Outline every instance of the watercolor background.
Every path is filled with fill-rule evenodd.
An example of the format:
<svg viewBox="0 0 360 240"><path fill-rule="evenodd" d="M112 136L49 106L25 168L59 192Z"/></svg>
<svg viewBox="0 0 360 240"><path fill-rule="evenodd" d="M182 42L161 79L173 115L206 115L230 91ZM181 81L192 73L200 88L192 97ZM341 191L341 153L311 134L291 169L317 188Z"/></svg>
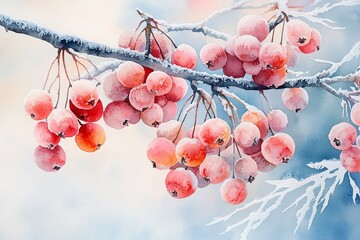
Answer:
<svg viewBox="0 0 360 240"><path fill-rule="evenodd" d="M33 153L36 143L33 137L34 122L26 116L23 110L23 99L30 90L42 87L49 66L57 51L47 43L22 35L6 32L0 27L0 208L0 239L9 240L29 239L33 240L82 239L150 239L154 240L211 239L237 239L242 228L235 229L230 233L219 235L226 227L226 223L206 226L214 217L232 212L236 207L225 204L221 199L218 185L199 190L194 196L181 200L170 198L163 183L167 172L153 169L146 157L147 145L157 132L141 124L118 131L106 127L107 141L100 151L90 154L78 151L73 139L64 140L62 144L67 154L67 164L61 171L51 174L39 170L33 162ZM0 0L0 12L13 17L29 20L62 33L71 34L115 47L119 35L124 28L136 26L140 20L134 9L139 8L161 19L178 23L199 21L216 9L231 6L232 0L189 1L107 0L46 1L36 0ZM264 179L278 179L286 175L303 178L317 172L305 168L305 163L338 157L339 153L331 148L326 137L331 126L342 120L340 100L323 91L309 88L310 102L308 108L298 115L286 110L279 99L282 91L276 90L267 94L273 107L282 109L287 113L290 121L287 132L293 136L297 144L297 153L290 163L268 174L262 174L249 188L248 202L267 193L269 189ZM327 209L316 217L309 232L305 221L295 236L293 232L296 223L294 210L284 213L277 211L257 230L250 234L250 239L360 239L360 231L358 225L360 210L352 204L349 184L346 178L344 182L335 192ZM322 50L310 57L339 61L359 38L360 7L340 8L325 15L336 21L338 25L347 26L346 30L331 30L315 24L324 36ZM235 33L237 21L244 12L233 12L211 22L211 26L231 34ZM216 40L192 32L172 33L175 42L192 44L198 51L204 43ZM328 66L321 64L315 64L306 56L301 58L297 70L307 71L312 75ZM235 91L246 100L259 106L258 94ZM353 71L360 63L360 59L341 68L339 74ZM359 173L353 177L360 183ZM206 70L199 63L198 70ZM102 58L93 60L101 63Z"/></svg>

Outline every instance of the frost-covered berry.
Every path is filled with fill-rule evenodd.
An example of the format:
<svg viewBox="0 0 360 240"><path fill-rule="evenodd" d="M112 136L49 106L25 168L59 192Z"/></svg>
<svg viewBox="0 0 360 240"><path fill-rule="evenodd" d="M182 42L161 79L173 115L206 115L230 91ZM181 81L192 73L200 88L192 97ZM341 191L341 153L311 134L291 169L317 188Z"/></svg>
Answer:
<svg viewBox="0 0 360 240"><path fill-rule="evenodd" d="M309 100L309 98L308 94L306 90L302 88L288 88L283 90L282 95L282 100L284 104L290 111L299 112L303 110L307 105Z"/></svg>
<svg viewBox="0 0 360 240"><path fill-rule="evenodd" d="M194 193L196 191L197 181L196 177L193 172L189 170L185 170L184 168L178 168L170 171L167 175L165 179L165 185L168 192L172 197L180 199L188 197Z"/></svg>
<svg viewBox="0 0 360 240"><path fill-rule="evenodd" d="M340 160L345 169L350 172L360 172L360 148L359 148L356 146L351 146L351 147L347 149L342 151L340 155Z"/></svg>
<svg viewBox="0 0 360 240"><path fill-rule="evenodd" d="M75 141L78 147L82 150L86 152L93 152L99 149L105 143L106 137L104 129L98 124L94 123L86 123L80 127L79 131L75 137Z"/></svg>
<svg viewBox="0 0 360 240"><path fill-rule="evenodd" d="M263 139L259 139L258 143L256 145L249 147L245 148L241 148L243 153L247 155L252 155L256 154L261 151L261 146L263 142Z"/></svg>
<svg viewBox="0 0 360 240"><path fill-rule="evenodd" d="M129 125L129 123L134 124L138 122L140 118L140 112L135 109L129 104L126 102L119 101L115 101L110 103L106 106L106 107L104 111L103 117L106 124L110 127L116 129L121 129Z"/></svg>
<svg viewBox="0 0 360 240"><path fill-rule="evenodd" d="M173 49L171 48L173 47L172 43L168 37L166 35L155 32L150 44L150 52L153 57L161 59L166 59L170 57L172 53Z"/></svg>
<svg viewBox="0 0 360 240"><path fill-rule="evenodd" d="M153 104L151 107L141 113L141 119L146 125L157 128L163 120L163 111L161 107L157 104Z"/></svg>
<svg viewBox="0 0 360 240"><path fill-rule="evenodd" d="M234 171L235 177L239 178L247 182L251 182L254 181L258 171L256 162L251 158L249 157L244 157L239 159L238 159L234 166Z"/></svg>
<svg viewBox="0 0 360 240"><path fill-rule="evenodd" d="M155 96L149 91L145 83L140 85L132 89L131 90L129 94L129 101L132 106L136 109L140 111L143 111L147 109L153 105L154 103Z"/></svg>
<svg viewBox="0 0 360 240"><path fill-rule="evenodd" d="M60 137L53 133L48 130L48 123L46 122L38 122L35 126L34 131L34 135L37 142L40 146L52 149L56 146L57 146L60 141Z"/></svg>
<svg viewBox="0 0 360 240"><path fill-rule="evenodd" d="M258 15L246 15L239 20L237 24L237 29L238 33L240 36L245 35L251 35L255 37L261 42L266 38L269 32L269 26L266 20L265 19Z"/></svg>
<svg viewBox="0 0 360 240"><path fill-rule="evenodd" d="M188 90L188 85L185 79L176 77L172 77L172 86L169 92L165 95L167 100L174 102L177 102L181 100L186 94Z"/></svg>
<svg viewBox="0 0 360 240"><path fill-rule="evenodd" d="M256 162L258 171L263 172L268 172L275 168L276 166L268 161L264 158L261 152L259 152L250 156Z"/></svg>
<svg viewBox="0 0 360 240"><path fill-rule="evenodd" d="M229 126L226 121L223 120L219 118L214 118L208 120L204 123L202 125L199 132L199 138L204 145L213 148L219 148L226 145L230 139L230 135L231 131Z"/></svg>
<svg viewBox="0 0 360 240"><path fill-rule="evenodd" d="M221 45L214 43L208 43L201 48L200 53L200 58L203 64L209 68L211 70L216 70L220 69L225 65L227 61L227 57L226 53L224 49Z"/></svg>
<svg viewBox="0 0 360 240"><path fill-rule="evenodd" d="M230 173L230 166L228 162L223 158L220 156L214 155L210 155L205 158L205 159L200 165L199 167L199 171L202 178L211 183L214 184L220 183L224 181L229 177Z"/></svg>
<svg viewBox="0 0 360 240"><path fill-rule="evenodd" d="M287 75L286 70L286 66L283 67L275 70L269 69L262 69L257 75L253 75L252 78L255 83L262 86L270 87L274 87L276 88L282 85L286 82Z"/></svg>
<svg viewBox="0 0 360 240"><path fill-rule="evenodd" d="M53 104L52 97L49 93L45 91L40 89L38 89L31 91L25 98L24 103L24 107L26 112L32 119L37 120L41 120L47 118L53 109Z"/></svg>
<svg viewBox="0 0 360 240"><path fill-rule="evenodd" d="M290 44L294 46L298 46L298 47L306 45L310 40L311 36L311 30L310 26L306 23L300 20L296 19L293 19L286 23L286 33L287 39Z"/></svg>
<svg viewBox="0 0 360 240"><path fill-rule="evenodd" d="M269 123L269 127L274 131L276 132L280 132L286 129L288 123L288 119L286 114L282 111L278 109L274 110L272 110L267 114L267 118Z"/></svg>
<svg viewBox="0 0 360 240"><path fill-rule="evenodd" d="M351 109L351 118L352 122L358 126L360 126L360 102L358 102L354 104Z"/></svg>
<svg viewBox="0 0 360 240"><path fill-rule="evenodd" d="M260 132L260 138L264 138L268 133L269 125L268 126L268 121L264 113L259 110L248 110L242 115L241 120L243 122L250 122L256 125L258 128Z"/></svg>
<svg viewBox="0 0 360 240"><path fill-rule="evenodd" d="M243 202L246 199L247 195L247 191L245 182L243 180L236 178L230 178L225 181L221 186L220 191L222 198L225 202L232 204L239 204Z"/></svg>
<svg viewBox="0 0 360 240"><path fill-rule="evenodd" d="M245 71L243 68L243 61L242 61L235 56L233 56L229 54L227 54L227 61L223 68L223 71L224 75L236 78L240 78L244 77L245 73Z"/></svg>
<svg viewBox="0 0 360 240"><path fill-rule="evenodd" d="M90 109L94 107L99 99L99 95L95 82L88 80L80 80L73 82L71 87L69 91L69 97L72 102L77 108L82 109Z"/></svg>
<svg viewBox="0 0 360 240"><path fill-rule="evenodd" d="M261 47L261 44L257 38L251 35L242 35L244 36L239 36L234 42L234 52L235 54L240 60L245 61L252 61L256 60L259 56L259 51Z"/></svg>
<svg viewBox="0 0 360 240"><path fill-rule="evenodd" d="M313 28L311 30L311 35L309 43L303 46L300 46L299 49L302 53L307 54L315 52L320 50L321 41L321 37L320 32Z"/></svg>
<svg viewBox="0 0 360 240"><path fill-rule="evenodd" d="M171 59L171 63L182 67L194 70L196 67L198 59L197 54L194 48L189 45L185 44L181 44L172 52Z"/></svg>
<svg viewBox="0 0 360 240"><path fill-rule="evenodd" d="M78 125L77 117L68 109L54 109L48 117L48 129L55 134L63 138L75 136L78 130Z"/></svg>
<svg viewBox="0 0 360 240"><path fill-rule="evenodd" d="M132 88L136 87L140 85L144 82L145 73L144 68L139 64L131 61L127 61L121 64L120 64L117 70L117 77L120 83L124 86L128 88Z"/></svg>
<svg viewBox="0 0 360 240"><path fill-rule="evenodd" d="M131 89L126 87L122 85L118 79L117 74L116 72L112 72L107 74L102 78L102 82L103 90L107 98L113 101L123 101L128 98Z"/></svg>
<svg viewBox="0 0 360 240"><path fill-rule="evenodd" d="M268 42L270 43L263 43L259 51L259 60L262 66L267 69L279 69L285 66L285 65L287 61L287 52L285 47L280 44L276 43Z"/></svg>
<svg viewBox="0 0 360 240"><path fill-rule="evenodd" d="M175 165L177 162L175 152L175 147L174 143L166 138L161 137L157 137L159 138L156 138L148 145L147 154L148 159L153 163L153 167L155 167L159 169L165 169Z"/></svg>
<svg viewBox="0 0 360 240"><path fill-rule="evenodd" d="M176 146L176 155L178 162L179 162L187 166L194 167L199 166L204 160L206 156L206 147L198 140L194 138L190 138L184 137L186 138L181 139L177 145Z"/></svg>
<svg viewBox="0 0 360 240"><path fill-rule="evenodd" d="M94 122L99 121L103 114L103 108L102 101L99 99L94 107L90 109L80 109L75 106L72 102L73 101L69 100L69 105L70 109L75 115L79 120L87 122Z"/></svg>
<svg viewBox="0 0 360 240"><path fill-rule="evenodd" d="M330 131L328 135L329 140L332 146L337 149L340 150L344 150L350 148L354 143L356 139L357 133L355 128L350 124L345 122L341 122L333 126Z"/></svg>
<svg viewBox="0 0 360 240"><path fill-rule="evenodd" d="M58 171L65 163L66 161L66 155L64 151L61 146L58 145L52 149L47 148L40 146L39 146L35 149L34 156L35 162L39 168L45 171L50 172Z"/></svg>
<svg viewBox="0 0 360 240"><path fill-rule="evenodd" d="M146 85L149 91L156 96L158 96L166 94L171 90L172 86L172 78L167 74L163 72L159 71L154 71L148 75L146 82Z"/></svg>
<svg viewBox="0 0 360 240"><path fill-rule="evenodd" d="M233 133L235 141L238 145L238 146L247 148L253 146L257 145L258 142L260 138L260 132L257 126L251 122L242 122L234 129L234 133Z"/></svg>
<svg viewBox="0 0 360 240"><path fill-rule="evenodd" d="M291 159L294 154L295 150L295 145L294 141L290 135L283 133L276 133L276 134L264 140L264 141L261 147L261 151L265 159L271 163L275 165L278 165L282 163L286 163Z"/></svg>
<svg viewBox="0 0 360 240"><path fill-rule="evenodd" d="M250 75L257 75L261 71L263 67L257 58L256 60L248 62L243 62L243 68L246 73Z"/></svg>

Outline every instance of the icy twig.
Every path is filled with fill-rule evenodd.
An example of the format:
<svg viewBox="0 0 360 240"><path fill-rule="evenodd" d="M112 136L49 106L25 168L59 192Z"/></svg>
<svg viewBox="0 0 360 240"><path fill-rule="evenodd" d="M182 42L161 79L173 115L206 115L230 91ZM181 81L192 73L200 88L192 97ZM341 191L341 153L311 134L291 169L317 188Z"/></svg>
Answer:
<svg viewBox="0 0 360 240"><path fill-rule="evenodd" d="M275 186L275 189L264 197L259 199L255 199L244 206L237 209L228 215L220 218L217 218L207 225L210 225L231 219L234 215L239 214L246 210L255 209L248 215L243 215L244 217L238 222L232 225L229 225L223 233L229 232L236 227L243 225L245 225L244 231L242 232L241 239L246 239L249 233L259 227L264 220L268 218L273 211L279 208L282 202L288 194L293 193L305 187L305 191L298 191L302 194L294 200L293 203L284 208L283 211L284 212L293 207L298 208L296 213L297 223L295 230L296 231L302 222L307 213L311 213L308 227L310 227L317 212L318 206L322 204L322 210L325 209L331 196L334 192L337 185L341 184L347 171L343 167L340 161L328 160L324 160L320 162L308 164L308 167L319 170L325 170L321 172L301 180L298 180L293 178L271 181L266 181L270 184ZM356 184L349 182L352 184L355 194L358 194ZM327 185L331 180L332 183L326 192Z"/></svg>
<svg viewBox="0 0 360 240"><path fill-rule="evenodd" d="M80 79L87 79L96 77L100 75L101 75L107 71L112 71L116 69L123 61L119 60L113 60L115 61L110 61L101 63L90 69L88 70L90 71L83 73L84 74L80 75Z"/></svg>

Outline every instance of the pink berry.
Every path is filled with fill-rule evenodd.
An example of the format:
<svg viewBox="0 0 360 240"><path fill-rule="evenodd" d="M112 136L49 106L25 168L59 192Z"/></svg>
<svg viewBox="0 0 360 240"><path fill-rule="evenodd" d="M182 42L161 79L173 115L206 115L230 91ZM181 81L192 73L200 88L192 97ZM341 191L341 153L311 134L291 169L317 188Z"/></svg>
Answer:
<svg viewBox="0 0 360 240"><path fill-rule="evenodd" d="M189 45L185 44L181 44L172 52L171 59L171 63L176 65L182 67L194 70L196 68L198 59L197 54L194 48Z"/></svg>
<svg viewBox="0 0 360 240"><path fill-rule="evenodd" d="M267 161L263 156L261 152L259 152L255 154L250 157L256 162L258 171L263 172L268 172L275 168L277 166Z"/></svg>
<svg viewBox="0 0 360 240"><path fill-rule="evenodd" d="M119 66L117 70L117 77L119 81L124 87L128 88L132 88L136 87L140 85L144 82L145 73L144 68L139 64L131 61L127 61L119 65Z"/></svg>
<svg viewBox="0 0 360 240"><path fill-rule="evenodd" d="M150 47L150 52L153 57L161 59L166 59L170 57L172 53L173 49L171 48L173 47L172 43L168 37L163 34L161 34L156 32L155 31L154 36L152 36Z"/></svg>
<svg viewBox="0 0 360 240"><path fill-rule="evenodd" d="M251 158L249 157L245 157L238 159L234 166L234 171L235 177L239 178L247 182L251 182L250 183L254 181L258 171L256 162Z"/></svg>
<svg viewBox="0 0 360 240"><path fill-rule="evenodd" d="M306 23L300 20L296 19L293 19L286 23L286 33L287 39L290 44L294 46L298 46L298 47L306 45L310 40L311 36L311 30L310 26Z"/></svg>
<svg viewBox="0 0 360 240"><path fill-rule="evenodd" d="M47 92L43 90L38 89L31 91L25 98L24 103L24 107L26 112L31 118L35 120L39 120L46 119L53 109L53 107L52 96Z"/></svg>
<svg viewBox="0 0 360 240"><path fill-rule="evenodd" d="M229 54L227 54L227 61L223 68L223 71L224 75L236 78L240 78L244 77L245 73L244 69L243 68L243 62L235 56L233 56Z"/></svg>
<svg viewBox="0 0 360 240"><path fill-rule="evenodd" d="M333 126L330 131L328 135L329 140L332 146L337 149L340 150L344 150L350 148L354 143L356 139L357 133L355 128L350 124L345 122L341 122Z"/></svg>
<svg viewBox="0 0 360 240"><path fill-rule="evenodd" d="M121 129L130 124L128 123L134 124L139 121L140 117L140 112L134 109L131 105L126 102L120 101L116 101L109 103L105 108L103 117L106 124L110 127L116 129Z"/></svg>
<svg viewBox="0 0 360 240"><path fill-rule="evenodd" d="M149 91L156 96L167 94L171 89L172 87L172 78L167 74L163 72L159 71L153 71L153 72L149 74L148 79L147 77L146 85Z"/></svg>
<svg viewBox="0 0 360 240"><path fill-rule="evenodd" d="M251 35L255 37L261 42L266 38L269 32L269 26L266 20L265 19L258 15L246 15L239 20L237 24L237 29L238 33L240 36L247 35Z"/></svg>
<svg viewBox="0 0 360 240"><path fill-rule="evenodd" d="M205 160L200 164L199 169L199 171L202 178L211 183L214 184L220 183L224 181L229 177L230 173L230 166L228 162L223 158L219 156L215 155L210 155L205 158Z"/></svg>
<svg viewBox="0 0 360 240"><path fill-rule="evenodd" d="M183 138L185 137L185 130L180 121L172 120L168 121L168 122L160 124L160 125L157 131L157 137L163 137L168 139L176 144Z"/></svg>
<svg viewBox="0 0 360 240"><path fill-rule="evenodd" d="M161 107L157 104L153 104L151 107L141 113L141 118L144 123L149 126L157 128L159 126L163 119L163 111Z"/></svg>
<svg viewBox="0 0 360 240"><path fill-rule="evenodd" d="M249 147L245 148L241 148L243 153L247 155L253 155L259 153L261 150L261 146L263 142L263 139L259 139L258 143L256 145Z"/></svg>
<svg viewBox="0 0 360 240"><path fill-rule="evenodd" d="M159 138L156 138L148 145L147 154L148 159L153 163L153 167L155 167L159 169L165 169L170 167L176 164L177 162L175 152L175 146L173 142L167 139L162 137L157 137Z"/></svg>
<svg viewBox="0 0 360 240"><path fill-rule="evenodd" d="M116 72L112 72L107 74L103 77L102 87L103 85L103 90L107 98L113 101L123 101L128 98L131 89L124 86L119 82Z"/></svg>
<svg viewBox="0 0 360 240"><path fill-rule="evenodd" d="M154 103L154 96L147 88L146 84L142 84L132 89L131 90L129 96L129 101L132 106L136 109L140 111L143 111L147 109L153 105Z"/></svg>
<svg viewBox="0 0 360 240"><path fill-rule="evenodd" d="M167 122L173 119L176 115L178 108L178 107L176 102L168 101L166 105L162 107L163 111L163 123Z"/></svg>
<svg viewBox="0 0 360 240"><path fill-rule="evenodd" d="M201 48L200 53L200 58L203 64L209 68L211 70L216 70L221 69L225 65L227 61L227 57L226 53L224 49L221 45L214 43L209 43L207 44Z"/></svg>
<svg viewBox="0 0 360 240"><path fill-rule="evenodd" d="M73 82L69 92L69 97L72 102L77 108L81 109L85 109L87 110L93 108L96 104L99 99L99 95L95 82L93 82L89 80L80 80Z"/></svg>
<svg viewBox="0 0 360 240"><path fill-rule="evenodd" d="M308 94L306 90L302 88L288 88L283 90L282 95L282 100L284 104L290 111L299 112L301 111L307 106L309 98Z"/></svg>
<svg viewBox="0 0 360 240"><path fill-rule="evenodd" d="M243 202L246 199L247 195L247 191L245 182L243 180L236 178L230 178L225 181L222 185L220 189L221 196L224 201L230 204L239 204Z"/></svg>
<svg viewBox="0 0 360 240"><path fill-rule="evenodd" d="M238 36L239 35L235 35L231 37L226 41L225 46L225 50L228 55L230 55L235 56L234 49L234 43L236 39Z"/></svg>
<svg viewBox="0 0 360 240"><path fill-rule="evenodd" d="M241 120L243 122L250 122L256 125L258 128L260 132L260 138L264 138L268 133L269 126L268 121L264 113L258 110L248 110L242 115Z"/></svg>
<svg viewBox="0 0 360 240"><path fill-rule="evenodd" d="M229 126L226 121L223 120L219 118L214 118L208 120L204 123L202 125L199 132L199 137L202 143L206 146L213 148L219 148L226 145L230 139L230 135L231 131Z"/></svg>
<svg viewBox="0 0 360 240"><path fill-rule="evenodd" d="M265 140L264 141L261 147L261 151L265 159L271 163L275 165L278 165L282 163L286 163L291 159L294 154L295 150L295 145L294 141L290 135L283 133L276 133L276 134L270 137Z"/></svg>
<svg viewBox="0 0 360 240"><path fill-rule="evenodd" d="M259 74L259 73L262 69L262 65L260 63L258 59L256 59L256 60L248 62L243 62L243 67L245 72L250 75L255 75Z"/></svg>
<svg viewBox="0 0 360 240"><path fill-rule="evenodd" d="M277 109L278 110L273 110L267 114L267 118L269 123L269 126L273 131L280 132L286 129L286 127L288 123L288 119L286 114L282 111Z"/></svg>
<svg viewBox="0 0 360 240"><path fill-rule="evenodd" d="M299 49L302 53L307 54L315 52L320 50L321 41L321 37L320 32L313 28L311 30L311 35L309 43L303 46L300 46Z"/></svg>
<svg viewBox="0 0 360 240"><path fill-rule="evenodd" d="M188 90L188 85L185 79L176 77L172 77L172 86L169 92L165 95L168 101L177 102L181 100L186 94Z"/></svg>
<svg viewBox="0 0 360 240"><path fill-rule="evenodd" d="M79 120L87 122L94 122L99 121L103 114L103 108L102 101L99 99L94 107L90 109L80 109L75 106L72 102L73 101L69 100L69 105L70 109L75 115Z"/></svg>
<svg viewBox="0 0 360 240"><path fill-rule="evenodd" d="M172 197L180 199L188 197L193 194L196 190L197 182L196 178L193 172L186 170L182 168L177 168L179 169L171 170L167 175L165 181L166 188L168 192Z"/></svg>
<svg viewBox="0 0 360 240"><path fill-rule="evenodd" d="M287 61L287 55L286 48L280 44L276 43L268 42L270 43L263 43L259 51L259 60L261 64L262 65L267 69L279 69L285 66L285 65Z"/></svg>
<svg viewBox="0 0 360 240"><path fill-rule="evenodd" d="M39 168L45 171L50 172L58 171L65 163L66 159L66 155L64 151L61 146L58 145L52 149L46 148L45 147L39 146L35 149L34 156L35 162Z"/></svg>
<svg viewBox="0 0 360 240"><path fill-rule="evenodd" d="M198 140L193 138L188 138L184 137L186 138L181 139L177 145L176 148L176 155L178 162L190 167L195 167L200 165L204 160L206 156L206 149L204 145Z"/></svg>
<svg viewBox="0 0 360 240"><path fill-rule="evenodd" d="M255 83L262 86L271 87L277 88L285 83L287 78L286 66L285 66L280 69L273 70L271 69L262 69L257 75L253 75L252 78Z"/></svg>
<svg viewBox="0 0 360 240"><path fill-rule="evenodd" d="M46 122L38 122L35 127L34 131L34 135L36 140L40 146L47 148L52 149L57 146L60 141L60 137L53 133L48 130L48 123Z"/></svg>
<svg viewBox="0 0 360 240"><path fill-rule="evenodd" d="M354 124L358 126L360 126L360 102L358 102L354 104L351 109L351 119Z"/></svg>
<svg viewBox="0 0 360 240"><path fill-rule="evenodd" d="M234 133L233 133L235 141L240 147L244 147L246 148L257 145L260 138L260 133L259 129L256 125L251 122L242 122L234 129Z"/></svg>
<svg viewBox="0 0 360 240"><path fill-rule="evenodd" d="M253 61L257 59L259 55L259 51L261 47L261 44L257 38L251 35L242 35L244 36L240 36L235 40L234 45L234 52L235 54L240 60L245 61Z"/></svg>
<svg viewBox="0 0 360 240"><path fill-rule="evenodd" d="M342 151L340 155L340 160L345 169L349 172L360 172L360 148L359 148L356 146L351 146L351 147L347 149Z"/></svg>
<svg viewBox="0 0 360 240"><path fill-rule="evenodd" d="M78 125L77 117L68 109L54 109L48 117L48 129L55 134L63 138L75 136L78 131Z"/></svg>

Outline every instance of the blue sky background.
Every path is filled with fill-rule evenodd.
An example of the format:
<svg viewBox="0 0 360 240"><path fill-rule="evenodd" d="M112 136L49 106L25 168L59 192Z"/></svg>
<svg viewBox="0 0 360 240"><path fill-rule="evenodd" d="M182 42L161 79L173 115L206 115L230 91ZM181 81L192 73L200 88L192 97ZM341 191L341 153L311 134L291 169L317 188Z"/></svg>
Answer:
<svg viewBox="0 0 360 240"><path fill-rule="evenodd" d="M155 135L156 131L141 124L117 131L106 127L107 141L100 151L90 154L79 151L72 138L61 142L67 154L67 165L57 173L45 173L37 168L33 160L33 152L36 146L32 131L35 123L24 114L23 107L24 96L33 89L41 87L51 62L57 51L47 43L0 29L0 152L0 239L31 239L37 240L56 239L85 239L90 240L111 239L149 239L154 240L211 239L237 239L243 229L238 228L227 234L219 235L226 227L226 223L206 226L214 217L228 214L236 208L223 202L219 192L219 184L198 190L191 198L180 200L172 199L165 190L164 181L167 172L154 169L146 158L147 145ZM74 34L80 37L114 46L121 31L128 27L135 27L140 20L134 9L139 8L169 22L183 23L199 21L218 8L230 6L233 0L222 1L210 0L200 8L191 8L189 1L103 0L54 1L26 0L0 0L1 13L35 22L63 33ZM339 157L339 152L331 148L327 136L330 127L342 120L340 100L319 89L307 89L310 96L309 106L299 114L292 113L285 109L280 98L281 90L266 91L273 107L282 109L288 114L289 124L286 132L293 136L297 145L296 155L289 164L279 167L270 173L260 175L256 181L249 186L248 202L269 192L270 188L263 180L277 179L289 173L302 179L317 172L306 167L306 163ZM307 230L306 220L295 236L293 232L296 223L294 210L284 213L277 211L266 220L260 228L250 234L249 239L307 239L360 239L358 223L360 211L352 202L349 183L346 177L344 183L336 189L327 209L316 216L311 229ZM334 20L336 25L346 26L346 30L332 30L313 24L322 33L323 44L320 52L309 56L302 56L295 70L309 71L312 75L328 66L312 62L309 57L339 61L360 38L360 7L338 8L324 15ZM191 32L171 33L177 44L186 43L193 45L198 50L207 42L222 42ZM212 21L211 26L230 34L235 33L237 20L246 12L237 11ZM244 99L259 107L258 93L234 90ZM358 58L340 69L339 74L345 74L354 70L360 63ZM360 184L360 174L353 174L354 179ZM234 222L242 217L238 216L229 222ZM199 64L197 70L206 71ZM103 59L93 59L99 63Z"/></svg>

